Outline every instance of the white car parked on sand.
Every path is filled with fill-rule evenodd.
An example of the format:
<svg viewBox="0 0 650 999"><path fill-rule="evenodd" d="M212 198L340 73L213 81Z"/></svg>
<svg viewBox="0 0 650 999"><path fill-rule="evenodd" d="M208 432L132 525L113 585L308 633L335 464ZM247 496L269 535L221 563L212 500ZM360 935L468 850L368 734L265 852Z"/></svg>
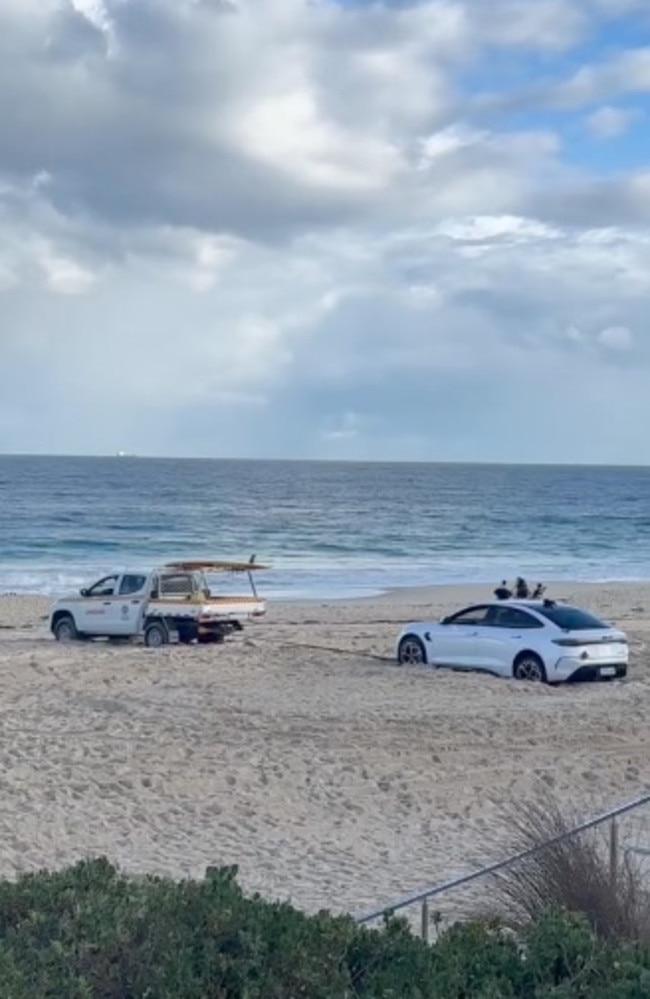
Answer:
<svg viewBox="0 0 650 999"><path fill-rule="evenodd" d="M626 635L579 608L549 600L507 600L469 606L436 622L410 623L403 628L397 641L397 659L400 664L426 664L457 669L486 671L501 676L552 683L579 680L624 677L627 671L629 652Z"/></svg>

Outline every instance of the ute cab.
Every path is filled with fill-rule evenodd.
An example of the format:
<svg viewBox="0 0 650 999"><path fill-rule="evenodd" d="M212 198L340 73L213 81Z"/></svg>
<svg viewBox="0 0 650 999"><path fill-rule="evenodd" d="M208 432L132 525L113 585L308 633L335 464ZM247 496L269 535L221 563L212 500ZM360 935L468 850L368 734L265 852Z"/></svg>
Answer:
<svg viewBox="0 0 650 999"><path fill-rule="evenodd" d="M68 607L74 619L75 628L80 635L92 635L125 636L134 634L137 630L143 604L149 599L150 574L145 572L126 572L121 574L115 573L102 578L88 588L81 589L78 598L70 597L56 603Z"/></svg>

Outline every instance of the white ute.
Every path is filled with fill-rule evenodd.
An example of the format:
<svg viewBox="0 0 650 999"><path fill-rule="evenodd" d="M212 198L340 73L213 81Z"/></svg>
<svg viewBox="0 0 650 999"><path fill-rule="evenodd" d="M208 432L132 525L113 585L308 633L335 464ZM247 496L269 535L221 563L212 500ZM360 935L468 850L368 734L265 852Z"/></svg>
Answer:
<svg viewBox="0 0 650 999"><path fill-rule="evenodd" d="M183 643L197 642L221 642L227 634L243 629L242 621L262 617L266 611L265 602L257 593L252 572L267 567L251 562L191 561L169 563L148 573L133 571L112 574L101 579L80 593L57 600L50 609L49 628L59 642L97 638L126 639L142 637L148 647L161 647L174 638ZM243 596L211 592L205 574L234 573L247 575L252 594Z"/></svg>

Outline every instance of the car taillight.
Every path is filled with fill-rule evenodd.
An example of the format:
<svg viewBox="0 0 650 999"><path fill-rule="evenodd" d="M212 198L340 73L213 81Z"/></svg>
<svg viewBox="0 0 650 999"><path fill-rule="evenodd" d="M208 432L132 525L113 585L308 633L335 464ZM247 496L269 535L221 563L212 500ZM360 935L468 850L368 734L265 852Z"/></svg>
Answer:
<svg viewBox="0 0 650 999"><path fill-rule="evenodd" d="M624 645L628 644L626 637L610 636L594 639L575 637L569 637L552 639L552 643L566 647L577 647L581 646L611 644Z"/></svg>

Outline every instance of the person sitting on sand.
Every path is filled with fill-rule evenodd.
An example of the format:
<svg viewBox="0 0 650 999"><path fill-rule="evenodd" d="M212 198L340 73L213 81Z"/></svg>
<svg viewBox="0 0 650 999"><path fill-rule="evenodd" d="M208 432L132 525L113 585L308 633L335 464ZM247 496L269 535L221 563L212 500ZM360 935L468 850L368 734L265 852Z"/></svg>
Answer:
<svg viewBox="0 0 650 999"><path fill-rule="evenodd" d="M523 577L517 577L515 585L515 595L517 599L529 599L530 591L527 583Z"/></svg>
<svg viewBox="0 0 650 999"><path fill-rule="evenodd" d="M508 586L506 581L504 579L500 585L494 591L495 597L499 600L505 600L509 599L512 595L512 593Z"/></svg>
<svg viewBox="0 0 650 999"><path fill-rule="evenodd" d="M540 581L536 586L532 596L533 599L541 599L546 590L546 588Z"/></svg>

